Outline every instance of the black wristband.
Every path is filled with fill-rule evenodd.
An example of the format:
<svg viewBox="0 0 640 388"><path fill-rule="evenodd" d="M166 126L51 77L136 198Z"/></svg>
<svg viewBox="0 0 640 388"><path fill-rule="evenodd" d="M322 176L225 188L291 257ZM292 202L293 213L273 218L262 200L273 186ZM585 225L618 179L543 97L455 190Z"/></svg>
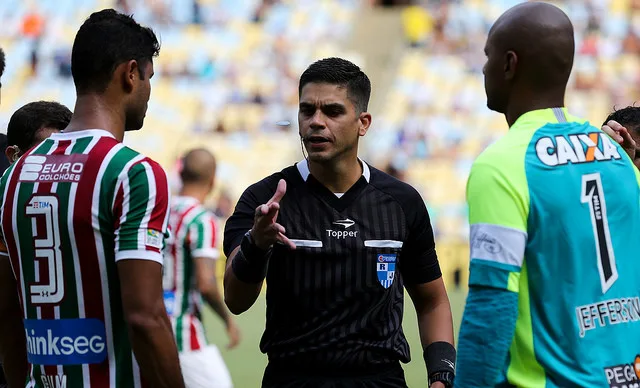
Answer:
<svg viewBox="0 0 640 388"><path fill-rule="evenodd" d="M254 259L250 261L244 256L242 249L240 249L232 260L232 268L235 275L239 280L246 283L255 284L259 283L265 279L268 266L268 257L260 259Z"/></svg>
<svg viewBox="0 0 640 388"><path fill-rule="evenodd" d="M255 284L259 283L265 279L268 267L268 263L272 250L270 249L266 251L261 250L252 243L248 232L243 238L240 248L233 259L232 263L232 268L234 273L239 280L246 283ZM245 255L245 251L250 254Z"/></svg>
<svg viewBox="0 0 640 388"><path fill-rule="evenodd" d="M448 372L455 374L456 351L453 345L447 342L439 341L441 342L435 342L429 345L424 349L423 354L429 376L439 372Z"/></svg>

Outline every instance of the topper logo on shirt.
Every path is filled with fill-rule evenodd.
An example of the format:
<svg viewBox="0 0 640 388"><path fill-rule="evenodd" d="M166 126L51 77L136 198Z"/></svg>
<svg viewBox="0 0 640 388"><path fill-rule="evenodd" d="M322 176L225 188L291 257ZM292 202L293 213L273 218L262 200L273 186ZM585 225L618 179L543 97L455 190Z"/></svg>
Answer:
<svg viewBox="0 0 640 388"><path fill-rule="evenodd" d="M78 154L70 155L30 155L26 157L20 171L19 182L25 182L43 183L52 182L78 182L84 170L88 155Z"/></svg>
<svg viewBox="0 0 640 388"><path fill-rule="evenodd" d="M354 225L355 225L355 221L348 218L341 220L334 221L333 224L338 225L344 228L345 230L338 230L326 229L328 237L331 237L339 239L344 239L348 237L357 237L358 231L354 230L346 230Z"/></svg>
<svg viewBox="0 0 640 388"><path fill-rule="evenodd" d="M566 136L560 135L552 137L547 136L538 139L535 146L537 155L540 161L548 166L565 165L569 163L577 164L580 163L588 163L596 161L605 161L615 159L621 159L620 153L609 137L604 132L593 132L586 134L575 134Z"/></svg>

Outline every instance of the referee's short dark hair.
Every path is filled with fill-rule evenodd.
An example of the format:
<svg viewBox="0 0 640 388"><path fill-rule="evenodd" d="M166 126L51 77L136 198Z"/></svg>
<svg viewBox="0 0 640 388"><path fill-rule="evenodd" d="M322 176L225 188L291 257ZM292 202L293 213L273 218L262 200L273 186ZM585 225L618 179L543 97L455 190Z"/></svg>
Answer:
<svg viewBox="0 0 640 388"><path fill-rule="evenodd" d="M631 131L638 133L640 133L640 106L629 106L624 108L616 110L610 114L604 122L603 125L606 125L607 121L613 120L617 122Z"/></svg>
<svg viewBox="0 0 640 388"><path fill-rule="evenodd" d="M26 104L13 113L9 121L7 128L7 142L9 146L18 146L21 151L25 152L32 147L37 133L40 129L47 128L57 129L61 131L67 127L72 117L72 112L65 106L57 102L49 101L38 101Z"/></svg>
<svg viewBox="0 0 640 388"><path fill-rule="evenodd" d="M341 58L332 57L317 61L310 65L303 73L300 78L299 89L299 96L301 95L303 87L308 83L325 83L347 87L347 96L353 103L359 113L367 111L371 92L371 84L369 79L365 73L356 65L351 62Z"/></svg>

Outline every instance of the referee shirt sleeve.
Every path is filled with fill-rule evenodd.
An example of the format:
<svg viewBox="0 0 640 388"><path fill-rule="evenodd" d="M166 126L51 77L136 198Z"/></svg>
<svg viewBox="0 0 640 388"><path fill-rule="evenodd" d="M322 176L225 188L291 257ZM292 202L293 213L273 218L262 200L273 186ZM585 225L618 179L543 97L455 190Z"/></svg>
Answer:
<svg viewBox="0 0 640 388"><path fill-rule="evenodd" d="M441 272L438 261L435 246L434 234L427 209L423 199L415 189L411 188L411 197L403 205L409 231L407 240L403 246L399 267L402 276L406 284L422 284L432 281L441 277Z"/></svg>

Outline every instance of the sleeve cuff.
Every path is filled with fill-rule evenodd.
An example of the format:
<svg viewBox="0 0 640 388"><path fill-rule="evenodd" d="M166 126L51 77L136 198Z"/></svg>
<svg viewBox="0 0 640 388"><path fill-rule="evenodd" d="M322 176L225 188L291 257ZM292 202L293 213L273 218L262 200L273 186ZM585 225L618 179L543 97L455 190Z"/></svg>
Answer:
<svg viewBox="0 0 640 388"><path fill-rule="evenodd" d="M191 253L193 257L198 258L203 258L216 260L220 257L220 253L217 249L213 248L206 248L202 249L197 249L192 251Z"/></svg>
<svg viewBox="0 0 640 388"><path fill-rule="evenodd" d="M116 252L115 259L116 262L122 260L132 259L145 260L153 261L163 265L163 257L162 253L152 251L134 250L129 250L123 251Z"/></svg>
<svg viewBox="0 0 640 388"><path fill-rule="evenodd" d="M514 292L519 292L520 268L515 266L487 261L480 259L472 259L470 266L470 271L469 286L475 286L488 287L498 289L506 290Z"/></svg>

